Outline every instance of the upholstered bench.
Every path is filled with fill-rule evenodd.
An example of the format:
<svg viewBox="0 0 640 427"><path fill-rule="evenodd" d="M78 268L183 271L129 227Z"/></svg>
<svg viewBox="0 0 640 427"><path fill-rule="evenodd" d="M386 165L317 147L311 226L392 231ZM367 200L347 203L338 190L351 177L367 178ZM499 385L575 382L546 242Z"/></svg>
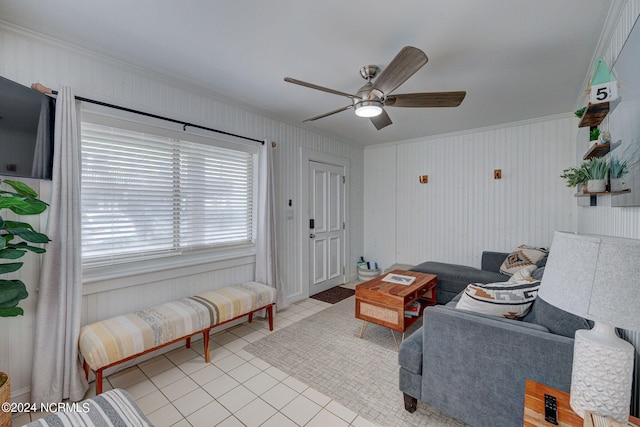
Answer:
<svg viewBox="0 0 640 427"><path fill-rule="evenodd" d="M102 392L102 376L104 370L182 340L186 340L186 346L191 347L191 337L203 333L205 362L210 362L210 342L209 335L212 328L245 316L250 323L255 312L266 309L268 314L269 328L273 331L273 306L275 302L276 292L274 288L255 282L249 282L199 294L194 296L118 316L87 325L81 328L79 339L79 350L84 360L84 368L87 379L90 369L96 374L96 395Z"/></svg>
<svg viewBox="0 0 640 427"><path fill-rule="evenodd" d="M76 403L68 403L58 411L30 423L24 427L44 427L77 426L93 427L120 426L153 427L153 425L137 405L129 393L121 389L113 389L92 398Z"/></svg>

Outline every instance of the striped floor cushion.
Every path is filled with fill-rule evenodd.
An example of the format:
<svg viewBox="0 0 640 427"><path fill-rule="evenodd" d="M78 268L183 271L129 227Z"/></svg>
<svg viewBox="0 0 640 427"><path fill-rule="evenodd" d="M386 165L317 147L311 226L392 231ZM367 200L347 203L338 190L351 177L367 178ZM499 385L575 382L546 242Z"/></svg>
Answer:
<svg viewBox="0 0 640 427"><path fill-rule="evenodd" d="M100 427L153 427L153 425L143 413L127 391L120 389L112 389L100 395L69 406L70 410L53 413L45 417L27 424L26 427L93 426Z"/></svg>
<svg viewBox="0 0 640 427"><path fill-rule="evenodd" d="M118 316L84 326L80 331L79 342L79 349L87 365L95 372L158 348L203 332L208 349L208 335L210 328L248 314L250 318L254 311L269 307L270 327L272 329L272 314L271 307L275 302L276 292L274 288L255 282L246 283L210 291L194 296Z"/></svg>

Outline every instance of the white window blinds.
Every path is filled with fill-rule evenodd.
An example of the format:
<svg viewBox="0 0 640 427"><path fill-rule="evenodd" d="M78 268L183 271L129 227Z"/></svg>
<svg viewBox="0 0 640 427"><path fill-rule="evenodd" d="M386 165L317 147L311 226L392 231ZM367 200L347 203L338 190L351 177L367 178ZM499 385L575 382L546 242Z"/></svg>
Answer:
<svg viewBox="0 0 640 427"><path fill-rule="evenodd" d="M184 250L214 248L221 246L251 243L253 238L254 170L254 156L251 152L198 143L138 131L82 122L82 256L84 266L102 265L147 258L179 254Z"/></svg>

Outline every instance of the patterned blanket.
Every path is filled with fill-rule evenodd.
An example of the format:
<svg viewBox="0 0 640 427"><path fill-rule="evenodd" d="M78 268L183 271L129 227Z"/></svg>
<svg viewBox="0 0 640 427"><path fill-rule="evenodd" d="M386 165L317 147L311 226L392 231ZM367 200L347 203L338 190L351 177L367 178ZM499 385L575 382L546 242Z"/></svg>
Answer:
<svg viewBox="0 0 640 427"><path fill-rule="evenodd" d="M28 424L24 427L96 426L105 427L153 427L153 425L142 412L128 392L121 389L113 389L87 400L73 404L69 404L67 408L51 414Z"/></svg>
<svg viewBox="0 0 640 427"><path fill-rule="evenodd" d="M210 291L194 296L118 316L84 326L80 331L79 344L80 352L89 366L94 371L130 357L197 333L275 302L276 289L256 282L249 282L242 284Z"/></svg>

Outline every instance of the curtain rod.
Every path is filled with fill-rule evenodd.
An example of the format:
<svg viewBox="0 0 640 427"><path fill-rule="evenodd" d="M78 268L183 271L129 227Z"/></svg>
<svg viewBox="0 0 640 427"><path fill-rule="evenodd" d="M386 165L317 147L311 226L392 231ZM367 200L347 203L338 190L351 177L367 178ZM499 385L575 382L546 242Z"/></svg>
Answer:
<svg viewBox="0 0 640 427"><path fill-rule="evenodd" d="M145 112L111 104L82 97L75 96L75 99L81 101L111 108L128 112L153 118L171 122L183 125L183 131L186 131L186 127L191 127L218 133L239 138L264 144L264 140L261 140L232 133L220 130L186 122L166 117ZM39 92L57 95L58 91L52 90L38 83L32 85L32 89L39 91Z"/></svg>

